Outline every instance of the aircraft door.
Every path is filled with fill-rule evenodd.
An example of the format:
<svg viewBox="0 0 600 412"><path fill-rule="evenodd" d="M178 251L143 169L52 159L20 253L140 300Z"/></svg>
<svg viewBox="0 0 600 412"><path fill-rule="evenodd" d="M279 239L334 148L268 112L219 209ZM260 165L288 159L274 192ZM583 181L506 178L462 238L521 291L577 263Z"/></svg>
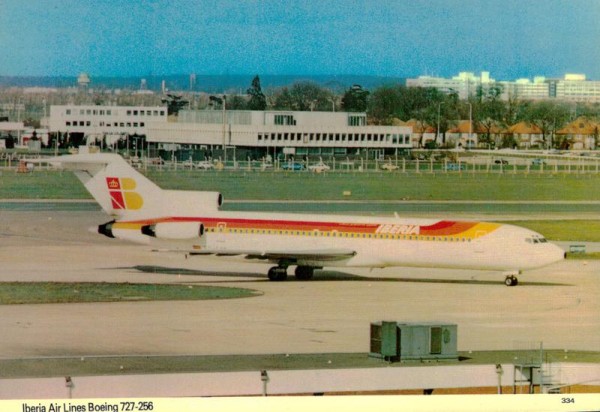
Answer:
<svg viewBox="0 0 600 412"><path fill-rule="evenodd" d="M477 231L475 235L474 244L474 249L475 253L482 254L484 253L484 245L482 241L482 238L488 233L484 231Z"/></svg>
<svg viewBox="0 0 600 412"><path fill-rule="evenodd" d="M227 223L225 222L218 222L215 231L215 243L214 247L217 249L225 249L225 245L227 229Z"/></svg>

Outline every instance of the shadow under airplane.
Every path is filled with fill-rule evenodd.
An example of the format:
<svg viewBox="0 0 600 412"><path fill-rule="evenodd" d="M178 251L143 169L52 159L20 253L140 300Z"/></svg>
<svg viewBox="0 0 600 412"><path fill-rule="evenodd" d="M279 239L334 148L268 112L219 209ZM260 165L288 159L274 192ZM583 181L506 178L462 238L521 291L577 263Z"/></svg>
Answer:
<svg viewBox="0 0 600 412"><path fill-rule="evenodd" d="M453 279L420 278L400 277L369 277L351 274L338 271L331 271L325 270L320 272L309 282L336 281L353 281L386 282L421 283L444 284L453 284L476 285L484 286L487 285L504 285L504 281L498 280ZM226 272L217 272L182 268L145 265L137 265L127 269L132 269L144 273L151 273L167 275L188 276L219 277L228 277L232 278L253 280L258 282L269 281L262 273ZM519 286L525 287L538 286L573 286L572 284L549 282L525 282L519 282ZM206 283L226 283L235 282L235 280L208 280ZM287 281L292 281L307 282L303 280L298 280L293 276L289 276ZM206 282L194 281L196 283L205 283Z"/></svg>

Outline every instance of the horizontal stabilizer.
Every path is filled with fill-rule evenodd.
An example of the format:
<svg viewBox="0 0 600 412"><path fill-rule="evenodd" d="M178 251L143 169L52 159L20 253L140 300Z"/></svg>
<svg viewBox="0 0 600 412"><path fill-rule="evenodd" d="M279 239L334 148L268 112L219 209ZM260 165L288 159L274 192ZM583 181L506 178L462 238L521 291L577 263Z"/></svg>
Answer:
<svg viewBox="0 0 600 412"><path fill-rule="evenodd" d="M28 159L27 162L39 164L49 164L74 173L106 213L121 219L141 219L155 216L162 213L162 190L156 185L136 170L119 155L110 153L85 153L47 158L33 159Z"/></svg>

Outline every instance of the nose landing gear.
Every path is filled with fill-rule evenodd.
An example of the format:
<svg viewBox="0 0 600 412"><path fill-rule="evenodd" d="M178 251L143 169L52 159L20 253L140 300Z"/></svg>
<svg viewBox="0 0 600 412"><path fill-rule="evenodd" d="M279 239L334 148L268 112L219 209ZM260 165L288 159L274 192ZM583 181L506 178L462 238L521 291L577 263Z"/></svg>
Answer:
<svg viewBox="0 0 600 412"><path fill-rule="evenodd" d="M510 287L512 286L516 286L518 283L518 279L513 275L508 275L507 277L506 275L505 282L504 280L505 285Z"/></svg>

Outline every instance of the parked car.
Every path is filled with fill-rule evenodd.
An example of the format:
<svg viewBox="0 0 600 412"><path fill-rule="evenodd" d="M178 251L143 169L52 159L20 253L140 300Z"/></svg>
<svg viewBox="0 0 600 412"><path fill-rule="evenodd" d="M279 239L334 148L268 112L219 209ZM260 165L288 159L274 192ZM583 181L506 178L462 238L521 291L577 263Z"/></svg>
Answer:
<svg viewBox="0 0 600 412"><path fill-rule="evenodd" d="M196 167L196 166L191 157L190 158L181 162L181 166L184 168L187 168L192 169Z"/></svg>
<svg viewBox="0 0 600 412"><path fill-rule="evenodd" d="M261 170L272 169L273 167L273 166L272 162L268 161L262 161L260 167Z"/></svg>
<svg viewBox="0 0 600 412"><path fill-rule="evenodd" d="M381 165L381 169L391 171L396 170L399 168L398 166L391 163L385 163Z"/></svg>
<svg viewBox="0 0 600 412"><path fill-rule="evenodd" d="M303 164L294 162L285 162L281 164L281 169L284 170L290 170L295 171L304 170L305 166Z"/></svg>
<svg viewBox="0 0 600 412"><path fill-rule="evenodd" d="M461 164L453 163L449 163L451 164L447 164L446 169L448 171L458 171L463 170L465 169L465 165Z"/></svg>
<svg viewBox="0 0 600 412"><path fill-rule="evenodd" d="M147 165L163 165L165 164L164 160L160 157L156 157L152 158L146 158L145 160Z"/></svg>
<svg viewBox="0 0 600 412"><path fill-rule="evenodd" d="M134 156L130 158L129 157L128 161L133 167L137 168L141 168L142 166L142 161L138 156Z"/></svg>
<svg viewBox="0 0 600 412"><path fill-rule="evenodd" d="M326 164L321 161L315 164L309 166L308 169L311 171L318 173L330 170L330 167Z"/></svg>
<svg viewBox="0 0 600 412"><path fill-rule="evenodd" d="M214 169L214 167L215 167L213 163L209 161L201 161L196 164L195 163L195 168L203 170L207 170Z"/></svg>
<svg viewBox="0 0 600 412"><path fill-rule="evenodd" d="M539 158L536 158L532 160L532 165L534 166L538 166L545 165L546 163L543 159Z"/></svg>

